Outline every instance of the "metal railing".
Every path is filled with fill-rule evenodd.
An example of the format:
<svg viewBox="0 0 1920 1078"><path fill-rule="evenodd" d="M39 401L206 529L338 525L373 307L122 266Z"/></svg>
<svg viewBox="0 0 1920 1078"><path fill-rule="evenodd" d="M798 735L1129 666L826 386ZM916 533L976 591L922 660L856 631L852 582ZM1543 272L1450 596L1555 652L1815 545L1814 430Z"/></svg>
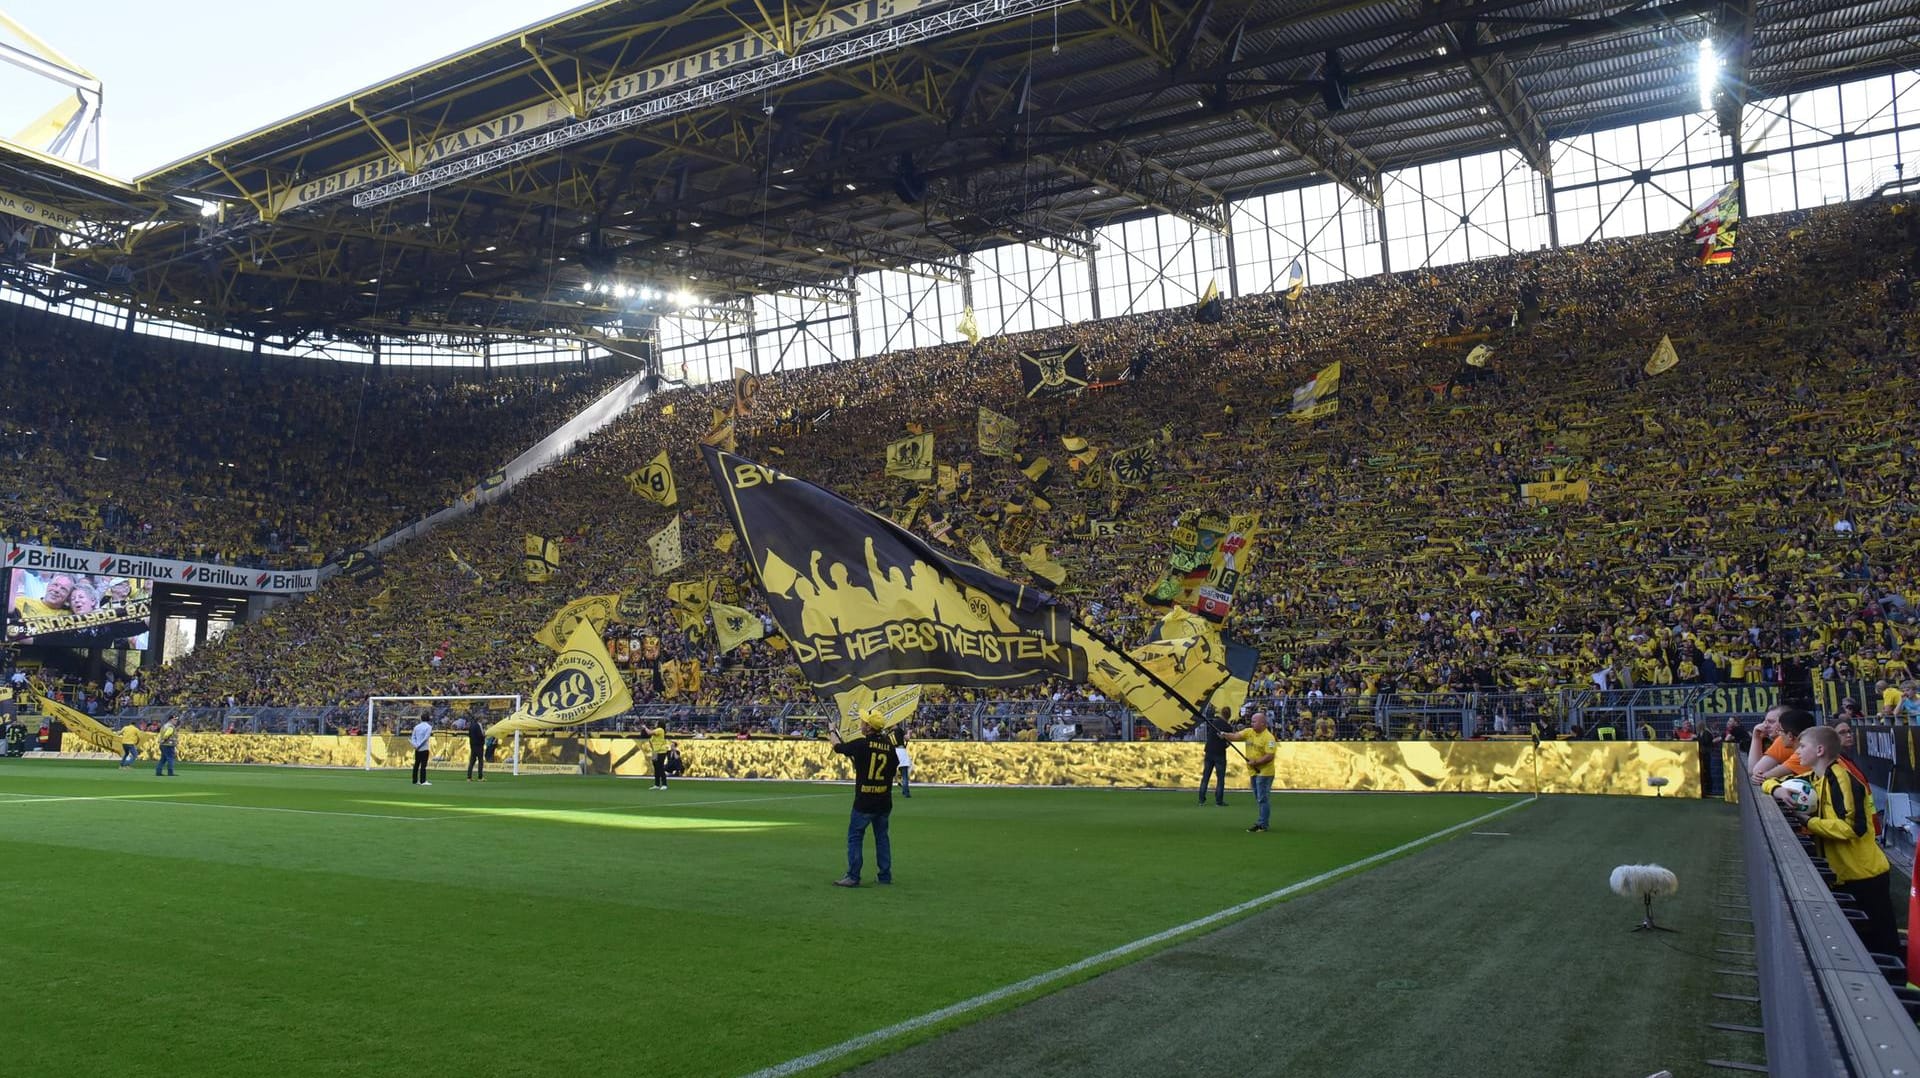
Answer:
<svg viewBox="0 0 1920 1078"><path fill-rule="evenodd" d="M1854 1078L1920 1074L1920 1033L1880 968L1853 931L1837 899L1771 799L1743 787L1740 812L1749 905L1753 916L1756 968L1770 1074L1784 1078Z"/></svg>
<svg viewBox="0 0 1920 1078"><path fill-rule="evenodd" d="M1472 692L1249 696L1248 705L1267 712L1275 729L1285 738L1335 740L1462 739L1511 736L1580 737L1608 740L1668 740L1732 716L1757 715L1778 700L1778 687L1754 684L1662 686L1612 690L1568 689L1546 693ZM920 737L974 740L1145 740L1156 736L1149 725L1123 705L1105 700L1035 698L923 703L913 723ZM672 731L787 735L819 731L832 720L832 705L809 702L705 704L652 701L590 726L595 732L635 732L664 725ZM365 732L365 706L333 707L142 707L125 709L116 716L143 724L177 716L192 730L297 734ZM383 703L375 726L411 725L428 707Z"/></svg>

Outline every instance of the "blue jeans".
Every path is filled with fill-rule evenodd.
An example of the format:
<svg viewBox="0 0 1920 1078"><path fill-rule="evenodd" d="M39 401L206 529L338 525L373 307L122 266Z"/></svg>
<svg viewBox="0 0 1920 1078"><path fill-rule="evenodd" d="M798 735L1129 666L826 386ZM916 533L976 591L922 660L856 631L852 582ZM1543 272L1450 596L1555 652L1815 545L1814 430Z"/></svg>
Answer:
<svg viewBox="0 0 1920 1078"><path fill-rule="evenodd" d="M156 767L155 773L157 777L163 774L163 770L166 775L174 775L174 769L176 747L171 745L163 745L160 749L160 755Z"/></svg>
<svg viewBox="0 0 1920 1078"><path fill-rule="evenodd" d="M1204 803L1209 782L1214 785L1216 802L1224 804L1224 787L1227 774L1227 762L1225 758L1203 757L1203 771L1199 789L1199 802Z"/></svg>
<svg viewBox="0 0 1920 1078"><path fill-rule="evenodd" d="M1268 826L1270 815L1270 794L1275 777L1271 775L1253 775L1251 781L1252 794L1258 807L1258 825L1264 827Z"/></svg>
<svg viewBox="0 0 1920 1078"><path fill-rule="evenodd" d="M891 879L891 855L889 833L889 813L872 814L852 810L848 832L848 860L847 877L859 881L863 865L863 849L865 832L869 826L873 828L879 881L888 883Z"/></svg>
<svg viewBox="0 0 1920 1078"><path fill-rule="evenodd" d="M138 752L137 744L128 744L123 747L123 755L120 766L124 767L129 766L137 760Z"/></svg>

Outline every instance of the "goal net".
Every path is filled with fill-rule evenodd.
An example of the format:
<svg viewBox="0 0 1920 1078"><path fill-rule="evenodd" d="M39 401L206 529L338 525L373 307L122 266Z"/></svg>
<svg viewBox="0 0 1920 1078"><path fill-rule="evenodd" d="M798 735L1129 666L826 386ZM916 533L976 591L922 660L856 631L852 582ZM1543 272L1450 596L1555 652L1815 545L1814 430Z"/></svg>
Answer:
<svg viewBox="0 0 1920 1078"><path fill-rule="evenodd" d="M470 755L469 728L476 723L483 728L505 717L520 706L521 695L383 696L368 697L366 707L364 768L410 768L413 762L412 731L423 718L434 728L429 743L429 769L465 769ZM519 738L517 734L496 744L490 741L485 748L488 767L504 767L519 775Z"/></svg>

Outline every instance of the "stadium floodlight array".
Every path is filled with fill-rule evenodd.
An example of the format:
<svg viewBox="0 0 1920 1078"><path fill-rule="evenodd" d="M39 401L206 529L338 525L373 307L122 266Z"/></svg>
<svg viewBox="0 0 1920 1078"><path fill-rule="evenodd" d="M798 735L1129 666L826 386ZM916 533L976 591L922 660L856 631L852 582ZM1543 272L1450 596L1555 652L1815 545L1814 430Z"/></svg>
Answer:
<svg viewBox="0 0 1920 1078"><path fill-rule="evenodd" d="M702 83L429 168L354 194L351 204L362 209L431 190L602 135L710 106L799 80L829 68L873 57L952 34L1067 6L1078 0L979 0L891 26L861 36L783 58L757 68Z"/></svg>
<svg viewBox="0 0 1920 1078"><path fill-rule="evenodd" d="M524 698L518 694L499 695L447 695L371 696L367 698L365 729L365 753L364 770L372 770L374 766L373 746L376 735L376 719L399 712L429 712L438 704L465 701L483 702L510 701L511 710L518 711ZM516 731L510 760L513 774L519 775L520 751L520 737ZM414 720L409 714L405 730L396 725L391 735L377 735L406 739ZM482 716L496 709L482 708L468 710L470 719L478 712ZM381 705L395 705L384 712Z"/></svg>

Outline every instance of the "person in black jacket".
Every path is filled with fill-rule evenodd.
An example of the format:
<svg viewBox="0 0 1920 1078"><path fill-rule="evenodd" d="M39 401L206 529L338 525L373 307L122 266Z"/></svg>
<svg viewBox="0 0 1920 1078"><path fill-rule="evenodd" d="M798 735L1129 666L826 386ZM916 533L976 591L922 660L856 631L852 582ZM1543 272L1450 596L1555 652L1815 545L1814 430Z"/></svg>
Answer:
<svg viewBox="0 0 1920 1078"><path fill-rule="evenodd" d="M467 730L470 750L470 756L467 768L467 781L476 781L476 768L478 781L485 781L486 743L485 724L477 718L470 718Z"/></svg>
<svg viewBox="0 0 1920 1078"><path fill-rule="evenodd" d="M898 761L892 739L883 727L883 720L876 711L862 717L862 736L852 741L843 740L837 725L828 727L834 752L848 757L854 769L855 793L848 832L846 875L833 883L845 887L860 887L865 832L869 827L873 829L879 884L892 884L889 821L892 804L892 787L898 773Z"/></svg>
<svg viewBox="0 0 1920 1078"><path fill-rule="evenodd" d="M1221 706L1218 719L1205 724L1205 744L1203 752L1203 770L1199 791L1198 803L1205 805L1207 787L1210 779L1215 783L1216 805L1225 805L1224 786L1227 773L1227 757L1228 741L1221 735L1231 731L1231 710Z"/></svg>

